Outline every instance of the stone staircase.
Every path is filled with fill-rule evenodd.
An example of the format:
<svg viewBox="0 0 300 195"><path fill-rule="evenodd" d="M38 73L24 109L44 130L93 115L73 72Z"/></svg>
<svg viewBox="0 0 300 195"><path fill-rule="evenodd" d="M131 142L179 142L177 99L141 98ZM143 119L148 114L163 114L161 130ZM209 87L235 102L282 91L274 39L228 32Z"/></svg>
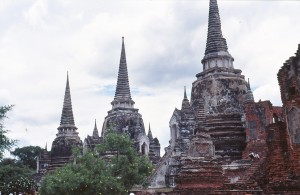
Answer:
<svg viewBox="0 0 300 195"><path fill-rule="evenodd" d="M260 171L261 171L266 159L265 155L258 160L254 160L252 161L250 166L246 168L246 170L242 172L242 175L238 181L234 183L228 183L230 182L224 184L224 188L221 190L217 190L215 194L227 194L234 195L234 194L238 195L251 194L251 195L258 194L264 194L263 190L258 182L257 176ZM246 160L249 161L251 160Z"/></svg>
<svg viewBox="0 0 300 195"><path fill-rule="evenodd" d="M199 125L203 125L205 121L205 117L204 104L204 100L201 98L198 103L198 110L196 118L197 118L198 124Z"/></svg>
<svg viewBox="0 0 300 195"><path fill-rule="evenodd" d="M216 156L222 157L223 159L227 158L233 160L237 160L242 158L242 153L246 146L246 135L245 130L242 123L240 114L219 114L217 115L210 115L206 116L205 127L209 135L210 135L215 146L215 152Z"/></svg>
<svg viewBox="0 0 300 195"><path fill-rule="evenodd" d="M240 187L248 189L254 189L259 190L261 189L258 185L257 181L255 180L254 175L260 168L265 159L266 158L262 158L259 160L253 160L253 161L250 167L245 172L241 179L236 182L236 187Z"/></svg>
<svg viewBox="0 0 300 195"><path fill-rule="evenodd" d="M51 159L51 160L50 164L47 170L50 171L54 170L63 166L68 163L72 160L72 157L58 157Z"/></svg>

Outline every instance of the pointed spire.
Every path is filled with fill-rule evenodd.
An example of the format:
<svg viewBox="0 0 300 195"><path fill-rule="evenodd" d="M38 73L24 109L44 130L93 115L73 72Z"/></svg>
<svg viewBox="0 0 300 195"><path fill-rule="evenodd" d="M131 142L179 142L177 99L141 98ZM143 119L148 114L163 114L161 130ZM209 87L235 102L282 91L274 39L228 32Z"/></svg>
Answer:
<svg viewBox="0 0 300 195"><path fill-rule="evenodd" d="M190 108L190 103L188 99L187 98L186 92L186 88L184 85L184 99L182 101L182 105L181 110L188 109Z"/></svg>
<svg viewBox="0 0 300 195"><path fill-rule="evenodd" d="M69 77L67 72L67 79L65 91L63 107L62 112L61 118L60 125L58 128L58 129L62 129L67 128L77 129L75 125L72 108L71 96L70 92L69 81Z"/></svg>
<svg viewBox="0 0 300 195"><path fill-rule="evenodd" d="M227 45L226 40L227 39L223 38L221 27L221 22L217 0L210 0L209 8L208 27L207 40L206 44L205 55L201 62L202 62L203 66L203 71L207 71L206 70L220 67L224 68L226 68L222 70L225 71L228 69L234 69L233 64L234 58L229 54ZM201 76L201 74L197 74L196 77Z"/></svg>
<svg viewBox="0 0 300 195"><path fill-rule="evenodd" d="M184 100L187 100L186 90L186 86L184 86Z"/></svg>
<svg viewBox="0 0 300 195"><path fill-rule="evenodd" d="M252 91L251 92L250 81L248 77L247 88L247 92L245 96L244 103L249 103L254 102L254 97Z"/></svg>
<svg viewBox="0 0 300 195"><path fill-rule="evenodd" d="M47 143L46 141L45 149L47 152Z"/></svg>
<svg viewBox="0 0 300 195"><path fill-rule="evenodd" d="M151 130L150 123L149 124L148 136L150 143L153 139L153 138Z"/></svg>
<svg viewBox="0 0 300 195"><path fill-rule="evenodd" d="M116 89L115 95L115 99L121 99L125 98L127 99L131 99L130 87L129 86L128 72L127 68L126 57L124 41L124 37L122 37L122 47L120 60L118 76L117 84Z"/></svg>
<svg viewBox="0 0 300 195"><path fill-rule="evenodd" d="M248 77L247 89L251 91L250 82L249 78Z"/></svg>
<svg viewBox="0 0 300 195"><path fill-rule="evenodd" d="M95 123L93 133L93 137L97 138L98 137L99 137L97 126L96 122L96 118L95 120Z"/></svg>
<svg viewBox="0 0 300 195"><path fill-rule="evenodd" d="M210 53L222 51L227 51L228 47L227 46L226 40L227 39L223 38L221 27L221 23L218 6L217 1L218 0L210 0L209 11L208 31L207 37L207 41L206 46L205 55Z"/></svg>
<svg viewBox="0 0 300 195"><path fill-rule="evenodd" d="M122 39L122 46L120 60L118 75L117 85L116 88L114 100L112 103L113 107L117 104L120 103L125 103L127 104L126 107L132 107L134 103L131 98L130 88L129 83L127 66L125 49L124 38L123 36ZM117 106L120 107L120 105Z"/></svg>

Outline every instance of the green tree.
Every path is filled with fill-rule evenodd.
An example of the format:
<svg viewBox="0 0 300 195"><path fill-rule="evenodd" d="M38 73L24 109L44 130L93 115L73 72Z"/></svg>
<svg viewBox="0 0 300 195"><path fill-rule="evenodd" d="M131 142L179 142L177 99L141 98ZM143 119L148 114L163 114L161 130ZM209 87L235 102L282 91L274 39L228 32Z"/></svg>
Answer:
<svg viewBox="0 0 300 195"><path fill-rule="evenodd" d="M111 158L110 162L112 166L112 175L118 179L127 190L130 190L134 184L141 184L145 179L151 172L153 168L150 162L147 157L143 156L138 156L135 149L132 146L132 142L128 135L124 134L115 133L111 131L105 135L103 144L99 145L96 150L98 152L101 154L108 152L114 153L117 155Z"/></svg>
<svg viewBox="0 0 300 195"><path fill-rule="evenodd" d="M11 159L7 158L2 160L0 163L0 189L1 193L5 195L8 194L12 193L17 192L17 194L22 193L30 193L35 187L34 182L32 178L34 171L26 166L23 165L19 162L14 159Z"/></svg>
<svg viewBox="0 0 300 195"><path fill-rule="evenodd" d="M0 161L3 157L3 153L4 155L5 150L9 150L15 144L15 140L9 139L7 136L8 130L5 130L5 128L3 122L4 118L6 118L6 114L10 109L11 111L12 106L0 106Z"/></svg>
<svg viewBox="0 0 300 195"><path fill-rule="evenodd" d="M41 147L37 146L27 146L20 148L16 148L11 154L17 157L20 162L24 165L28 166L29 168L36 169L36 161L37 157L42 150L43 150Z"/></svg>
<svg viewBox="0 0 300 195"><path fill-rule="evenodd" d="M96 194L121 194L126 191L120 184L117 180L118 179L111 176L110 169L105 162L99 158L96 158L90 151L81 157L76 160L76 164L71 163L63 167L58 169L52 173L50 173L43 178L40 191L41 194L53 195L56 194L81 194L85 195Z"/></svg>
<svg viewBox="0 0 300 195"><path fill-rule="evenodd" d="M152 171L152 165L146 157L142 156L138 156L134 149L131 147L132 143L129 137L124 135L110 132L105 137L102 144L98 146L94 152L88 152L80 156L78 150L73 153L75 160L71 163L47 175L43 178L40 191L42 195L45 194L49 195L54 194L128 194L128 190L130 190L134 184L141 184ZM115 154L112 157L111 154Z"/></svg>

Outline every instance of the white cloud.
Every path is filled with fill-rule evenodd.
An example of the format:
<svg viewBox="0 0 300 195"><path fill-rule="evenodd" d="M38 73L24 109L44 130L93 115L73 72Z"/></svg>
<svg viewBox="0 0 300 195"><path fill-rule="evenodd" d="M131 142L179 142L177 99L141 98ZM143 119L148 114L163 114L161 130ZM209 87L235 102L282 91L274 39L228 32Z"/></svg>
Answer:
<svg viewBox="0 0 300 195"><path fill-rule="evenodd" d="M31 25L36 27L39 26L44 26L45 24L45 16L47 15L48 11L48 5L47 0L36 0L29 9L23 12L24 17L27 22Z"/></svg>

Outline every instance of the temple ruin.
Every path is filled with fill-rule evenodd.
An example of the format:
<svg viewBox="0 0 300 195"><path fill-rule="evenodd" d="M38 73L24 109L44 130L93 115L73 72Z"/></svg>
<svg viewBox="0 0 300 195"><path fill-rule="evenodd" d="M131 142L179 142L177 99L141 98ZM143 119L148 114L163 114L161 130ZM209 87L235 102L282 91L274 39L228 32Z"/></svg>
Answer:
<svg viewBox="0 0 300 195"><path fill-rule="evenodd" d="M146 180L149 184L148 188L141 190L136 194L184 194L188 195L195 194L230 194L234 195L247 194L300 194L299 150L300 116L298 111L300 99L300 81L298 73L300 69L300 43L296 56L289 59L279 71L278 77L283 107L273 106L270 101L261 101L255 102L251 89L249 79L246 81L240 70L234 68L233 62L234 58L230 55L226 41L222 34L220 17L217 0L210 0L209 9L207 41L204 58L202 59L203 71L197 74L191 90L191 98L189 102L185 90L181 109L175 109L169 123L170 129L170 145L165 148L165 153L152 175Z"/></svg>
<svg viewBox="0 0 300 195"><path fill-rule="evenodd" d="M77 129L74 122L68 76L62 114L57 136L52 145L51 154L45 150L38 158L38 173L40 177L46 172L61 166L72 159L71 150L72 146L83 147L84 151L93 150L96 145L101 143L107 131L114 131L126 134L132 139L134 147L139 154L148 156L155 166L153 173L144 183L146 187L135 187L132 192L139 194L170 194L174 195L211 194L227 195L258 194L300 194L300 69L300 43L295 56L289 58L278 72L278 79L283 107L275 106L268 100L255 102L251 89L250 81L246 79L241 70L234 68L234 57L230 54L226 39L222 36L221 21L217 0L209 0L208 26L206 47L202 61L203 71L196 74L196 79L192 84L191 95L189 99L184 86L181 108L175 108L169 120L170 134L169 144L165 149L165 154L160 158L160 144L158 138L153 138L150 123L147 136L142 116L134 106L135 102L131 98L125 50L124 38L122 38L122 47L115 96L111 103L112 107L105 118L100 137L96 122L91 136L86 137L83 144L78 136Z"/></svg>

